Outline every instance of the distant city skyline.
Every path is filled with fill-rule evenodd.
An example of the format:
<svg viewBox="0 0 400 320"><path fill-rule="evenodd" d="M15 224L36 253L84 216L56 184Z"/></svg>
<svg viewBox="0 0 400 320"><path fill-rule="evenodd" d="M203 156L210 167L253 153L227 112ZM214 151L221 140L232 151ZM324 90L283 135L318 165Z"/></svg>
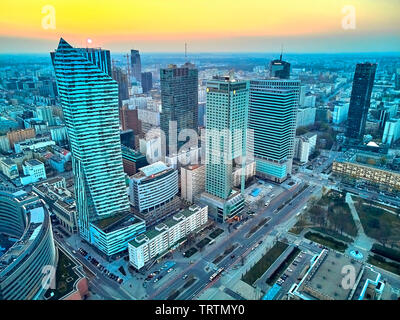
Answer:
<svg viewBox="0 0 400 320"><path fill-rule="evenodd" d="M400 26L396 15L400 8L400 2L393 0L377 1L369 0L348 2L344 0L332 1L313 0L276 2L261 0L236 0L234 4L227 0L214 1L204 0L200 6L198 2L175 0L168 1L154 0L144 2L116 0L112 3L88 1L83 2L54 0L48 6L54 9L54 26L45 26L53 21L46 19L52 12L43 3L24 0L18 2L6 0L2 2L4 9L0 13L0 52L5 53L30 52L46 52L53 50L58 38L62 36L74 46L104 47L114 52L128 52L132 47L144 52L184 52L184 43L188 42L188 52L279 52L282 44L285 52L302 53L367 52L400 52ZM352 14L347 7L354 8L354 26L345 18ZM348 23L350 27L344 27L343 23Z"/></svg>

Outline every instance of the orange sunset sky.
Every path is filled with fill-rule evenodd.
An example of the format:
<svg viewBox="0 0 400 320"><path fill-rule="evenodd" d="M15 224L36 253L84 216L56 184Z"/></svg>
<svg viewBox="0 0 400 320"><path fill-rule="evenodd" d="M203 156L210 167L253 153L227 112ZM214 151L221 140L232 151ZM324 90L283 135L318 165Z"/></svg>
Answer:
<svg viewBox="0 0 400 320"><path fill-rule="evenodd" d="M195 52L220 51L236 51L240 52L253 51L279 51L282 43L288 52L327 52L400 51L400 20L398 16L400 12L400 0L288 0L284 1L252 0L117 0L110 1L100 0L43 0L0 0L0 52L47 52L55 48L61 35L74 46L87 46L87 39L92 39L92 46L100 46L116 51L126 51L135 46L142 51L173 52L181 51L186 41L189 46L189 50ZM345 15L341 9L348 4L355 8L355 29L343 29L342 20ZM42 8L47 5L55 9L55 29L44 29L41 23L47 12L42 13Z"/></svg>

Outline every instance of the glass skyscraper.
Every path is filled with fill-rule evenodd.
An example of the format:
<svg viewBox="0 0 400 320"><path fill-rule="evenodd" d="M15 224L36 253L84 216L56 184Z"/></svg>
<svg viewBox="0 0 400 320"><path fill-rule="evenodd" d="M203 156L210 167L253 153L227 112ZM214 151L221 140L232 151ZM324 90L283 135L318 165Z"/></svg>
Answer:
<svg viewBox="0 0 400 320"><path fill-rule="evenodd" d="M132 70L131 74L135 77L136 81L140 82L141 80L141 59L139 51L140 50L136 50L132 49L131 52L131 70Z"/></svg>
<svg viewBox="0 0 400 320"><path fill-rule="evenodd" d="M280 58L280 59L271 61L269 67L270 77L282 79L289 79L290 77L290 63L287 62L282 60L282 55L281 53Z"/></svg>
<svg viewBox="0 0 400 320"><path fill-rule="evenodd" d="M233 166L235 160L240 164L245 163L248 112L249 90L249 85L248 81L241 81L233 80L228 77L215 77L207 83L206 131L205 148L206 173L205 190L206 192L214 202L217 212L217 217L219 221L224 221L240 212L243 207L243 198L239 192L233 188L233 178L232 174ZM244 186L244 174L242 177L242 189ZM208 203L211 207L212 203Z"/></svg>
<svg viewBox="0 0 400 320"><path fill-rule="evenodd" d="M356 69L354 75L351 95L348 116L348 122L346 134L347 138L359 139L363 138L365 131L365 127L369 109L371 96L377 64L370 63L360 63L356 65Z"/></svg>
<svg viewBox="0 0 400 320"><path fill-rule="evenodd" d="M123 171L119 130L118 103L118 84L111 78L110 51L98 49L84 49L74 48L61 38L57 50L51 54L57 81L58 90L71 147L79 228L82 237L90 242L90 223L115 216L129 211L129 206Z"/></svg>
<svg viewBox="0 0 400 320"><path fill-rule="evenodd" d="M287 176L291 171L294 148L297 112L299 103L300 80L272 80L254 80L250 81L249 124L249 129L253 130L254 155L256 162L256 169L257 175L279 183L285 180Z"/></svg>
<svg viewBox="0 0 400 320"><path fill-rule="evenodd" d="M162 111L160 115L160 126L166 136L167 145L169 148L169 133L170 121L177 121L177 135L183 129L194 129L197 133L198 115L198 70L192 63L186 63L180 67L175 66L177 65L171 65L166 68L160 70L161 97ZM183 141L178 143L178 150L186 142Z"/></svg>

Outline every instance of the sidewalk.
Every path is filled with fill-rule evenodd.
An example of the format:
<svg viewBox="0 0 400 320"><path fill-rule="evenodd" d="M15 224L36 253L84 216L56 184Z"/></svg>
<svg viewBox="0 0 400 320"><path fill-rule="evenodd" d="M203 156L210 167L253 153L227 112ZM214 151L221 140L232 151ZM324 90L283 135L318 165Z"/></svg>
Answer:
<svg viewBox="0 0 400 320"><path fill-rule="evenodd" d="M372 247L372 246L375 241L370 238L366 235L362 225L350 193L346 193L346 203L348 203L353 219L357 228L357 236L354 241L353 246L363 251L369 252Z"/></svg>

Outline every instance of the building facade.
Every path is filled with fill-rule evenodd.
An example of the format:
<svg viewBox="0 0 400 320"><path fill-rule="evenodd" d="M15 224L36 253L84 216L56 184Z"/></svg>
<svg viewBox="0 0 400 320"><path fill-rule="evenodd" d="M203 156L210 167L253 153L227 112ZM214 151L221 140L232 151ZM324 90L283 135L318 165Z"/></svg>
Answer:
<svg viewBox="0 0 400 320"><path fill-rule="evenodd" d="M249 89L249 82L233 80L228 77L215 77L207 82L207 95L205 149L205 160L206 170L205 193L202 199L209 205L211 213L215 216L218 221L224 221L240 213L243 207L243 196L239 191L234 189L233 182L233 169L235 163L244 167L246 160L247 125L248 117ZM241 189L244 190L244 175L242 175Z"/></svg>
<svg viewBox="0 0 400 320"><path fill-rule="evenodd" d="M169 134L170 128L170 121L176 121L177 131L177 136L184 129L190 129L197 132L198 114L198 70L192 63L186 63L179 68L175 65L171 65L166 68L160 69L161 100L162 108L160 116L160 126L166 136L166 156L171 152L176 153L185 141L179 141L176 139L177 146L173 146L176 150L170 148L169 144L170 140Z"/></svg>
<svg viewBox="0 0 400 320"><path fill-rule="evenodd" d="M0 259L0 300L39 300L44 299L44 295L47 289L43 285L44 268L56 268L58 259L53 237L52 227L49 214L44 203L40 200L36 194L22 191L7 189L0 189L0 233L5 234L17 240L11 243L1 243L5 250Z"/></svg>
<svg viewBox="0 0 400 320"><path fill-rule="evenodd" d="M347 137L355 139L362 139L365 132L365 126L370 105L370 100L374 82L377 65L372 63L358 63L356 67L354 75L348 115L348 124L346 134Z"/></svg>
<svg viewBox="0 0 400 320"><path fill-rule="evenodd" d="M261 177L280 183L284 181L291 172L294 149L296 125L296 119L299 102L300 80L251 80L250 85L249 127L253 131L254 141L254 155L256 162L256 173Z"/></svg>
<svg viewBox="0 0 400 320"><path fill-rule="evenodd" d="M111 78L110 51L100 49L84 49L74 48L61 38L57 49L52 55L52 59L57 81L58 90L71 147L72 157L72 162L79 228L81 236L91 243L90 224L99 220L111 217L118 214L129 212L129 204L125 185L119 131L118 106L118 84Z"/></svg>
<svg viewBox="0 0 400 320"><path fill-rule="evenodd" d="M181 211L171 217L171 218L149 230L137 237L129 243L129 261L132 266L137 269L140 269L151 260L160 256L181 241L191 233L197 230L207 223L208 219L208 210L207 206L201 207L194 205L186 209Z"/></svg>
<svg viewBox="0 0 400 320"><path fill-rule="evenodd" d="M140 168L138 173L130 177L129 186L130 201L134 208L137 215L146 221L147 226L157 223L167 217L175 211L179 209L180 202L177 196L178 192L178 171L172 168L167 166L162 162L157 162L150 165Z"/></svg>

